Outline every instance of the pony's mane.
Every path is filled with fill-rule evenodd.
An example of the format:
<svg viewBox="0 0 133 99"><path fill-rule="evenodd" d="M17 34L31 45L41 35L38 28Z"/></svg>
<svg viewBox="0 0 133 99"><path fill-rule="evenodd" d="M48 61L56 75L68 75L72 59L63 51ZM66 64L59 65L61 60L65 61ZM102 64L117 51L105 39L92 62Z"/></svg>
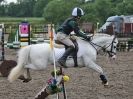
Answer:
<svg viewBox="0 0 133 99"><path fill-rule="evenodd" d="M93 35L92 38L95 39L96 39L100 37L100 38L103 37L101 38L106 37L113 37L111 35L102 33L97 33ZM78 40L82 40L78 38L80 38L81 37L77 37ZM83 39L83 41L84 41L84 40Z"/></svg>
<svg viewBox="0 0 133 99"><path fill-rule="evenodd" d="M95 35L94 33L93 39L101 37L111 37L111 35L102 33L96 33Z"/></svg>
<svg viewBox="0 0 133 99"><path fill-rule="evenodd" d="M101 33L97 33L93 35L96 36L103 36L110 37L112 35Z"/></svg>

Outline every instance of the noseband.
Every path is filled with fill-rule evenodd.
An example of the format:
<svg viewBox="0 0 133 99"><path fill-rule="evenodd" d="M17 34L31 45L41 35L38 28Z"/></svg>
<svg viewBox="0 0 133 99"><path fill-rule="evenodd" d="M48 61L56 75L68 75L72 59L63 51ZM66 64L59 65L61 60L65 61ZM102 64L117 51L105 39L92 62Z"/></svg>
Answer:
<svg viewBox="0 0 133 99"><path fill-rule="evenodd" d="M111 43L107 48L110 46L111 46L111 50L109 51L107 51L107 52L110 58L111 57L114 55L116 55L116 52L113 52L113 47L115 48L117 47L113 46L113 42L114 44L115 42L116 36L115 36L112 41Z"/></svg>

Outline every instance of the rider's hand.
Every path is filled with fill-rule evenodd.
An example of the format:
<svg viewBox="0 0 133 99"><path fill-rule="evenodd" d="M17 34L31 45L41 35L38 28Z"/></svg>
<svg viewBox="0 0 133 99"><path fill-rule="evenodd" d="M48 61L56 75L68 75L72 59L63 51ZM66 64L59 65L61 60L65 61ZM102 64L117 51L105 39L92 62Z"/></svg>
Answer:
<svg viewBox="0 0 133 99"><path fill-rule="evenodd" d="M86 35L86 40L89 41L91 40L91 37L88 35Z"/></svg>

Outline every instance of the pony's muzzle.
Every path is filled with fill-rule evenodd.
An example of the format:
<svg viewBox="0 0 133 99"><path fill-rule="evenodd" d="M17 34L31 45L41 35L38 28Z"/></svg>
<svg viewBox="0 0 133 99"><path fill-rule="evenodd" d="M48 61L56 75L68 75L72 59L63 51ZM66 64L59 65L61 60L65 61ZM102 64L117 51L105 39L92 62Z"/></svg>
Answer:
<svg viewBox="0 0 133 99"><path fill-rule="evenodd" d="M112 58L114 61L117 57L116 54L112 55L111 59Z"/></svg>

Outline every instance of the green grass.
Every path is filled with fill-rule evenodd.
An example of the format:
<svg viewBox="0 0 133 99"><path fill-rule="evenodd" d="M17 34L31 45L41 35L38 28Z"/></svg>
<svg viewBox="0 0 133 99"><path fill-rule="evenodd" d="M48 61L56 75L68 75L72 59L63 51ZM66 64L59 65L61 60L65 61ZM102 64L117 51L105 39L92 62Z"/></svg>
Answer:
<svg viewBox="0 0 133 99"><path fill-rule="evenodd" d="M31 26L41 27L41 29L44 24L47 24L45 23L43 18L30 17L26 18L28 17L24 18L23 16L23 18L13 17L0 17L0 24L3 23L4 23L5 29L6 31L4 32L9 33L16 32L17 29L18 31L18 26L21 22L26 20L27 21L31 24ZM37 29L39 29L38 27Z"/></svg>
<svg viewBox="0 0 133 99"><path fill-rule="evenodd" d="M32 17L25 18L11 17L0 17L0 23L3 23L8 25L17 24L21 23L21 22L26 20L31 24L44 24L44 19L42 18L34 18L36 17L30 18Z"/></svg>

